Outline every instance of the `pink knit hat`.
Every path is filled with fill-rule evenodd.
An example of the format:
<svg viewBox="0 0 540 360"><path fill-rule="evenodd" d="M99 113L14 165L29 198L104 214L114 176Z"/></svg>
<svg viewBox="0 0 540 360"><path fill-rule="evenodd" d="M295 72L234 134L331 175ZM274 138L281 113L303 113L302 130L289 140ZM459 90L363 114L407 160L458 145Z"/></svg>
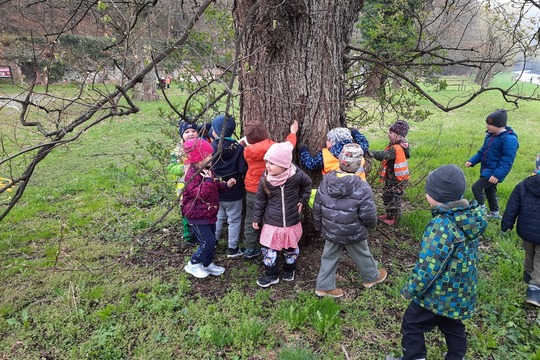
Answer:
<svg viewBox="0 0 540 360"><path fill-rule="evenodd" d="M185 142L183 146L187 159L189 163L198 163L203 161L207 157L213 153L213 149L211 145L206 141L200 138L194 138L196 139L191 139Z"/></svg>
<svg viewBox="0 0 540 360"><path fill-rule="evenodd" d="M292 153L294 146L290 142L286 141L281 143L275 143L269 148L264 157L264 161L269 161L274 164L282 167L286 169L290 168L292 161Z"/></svg>

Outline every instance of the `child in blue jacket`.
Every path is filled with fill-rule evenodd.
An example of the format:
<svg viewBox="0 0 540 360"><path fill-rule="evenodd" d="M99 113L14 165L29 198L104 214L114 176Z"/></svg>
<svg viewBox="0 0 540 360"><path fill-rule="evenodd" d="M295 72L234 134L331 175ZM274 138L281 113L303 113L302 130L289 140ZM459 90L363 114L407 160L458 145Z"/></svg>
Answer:
<svg viewBox="0 0 540 360"><path fill-rule="evenodd" d="M535 175L528 177L519 183L514 189L510 197L501 221L501 231L506 232L512 230L517 218L517 224L516 229L517 233L522 240L523 248L525 252L524 269L524 280L528 285L526 295L526 302L536 306L540 306L540 231L540 219L538 215L540 212L540 176L537 175L540 171L536 168Z"/></svg>
<svg viewBox="0 0 540 360"><path fill-rule="evenodd" d="M486 119L486 135L483 145L476 154L464 164L468 167L472 167L476 164L481 163L480 173L480 177L472 186L472 191L477 201L480 205L484 205L486 197L488 202L490 212L487 219L501 219L497 196L497 184L503 181L510 171L519 148L518 137L511 127L507 127L507 112L503 109L499 109L488 115Z"/></svg>

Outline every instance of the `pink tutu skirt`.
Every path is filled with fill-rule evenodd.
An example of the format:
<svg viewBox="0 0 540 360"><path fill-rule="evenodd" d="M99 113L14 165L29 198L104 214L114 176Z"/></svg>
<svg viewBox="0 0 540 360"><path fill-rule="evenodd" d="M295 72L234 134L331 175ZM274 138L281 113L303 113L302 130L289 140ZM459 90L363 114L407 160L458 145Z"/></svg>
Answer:
<svg viewBox="0 0 540 360"><path fill-rule="evenodd" d="M260 241L261 245L265 246L271 249L279 251L289 248L298 248L298 243L301 237L303 232L301 223L300 222L295 225L288 227L278 227L270 225L265 224L262 228L260 237Z"/></svg>

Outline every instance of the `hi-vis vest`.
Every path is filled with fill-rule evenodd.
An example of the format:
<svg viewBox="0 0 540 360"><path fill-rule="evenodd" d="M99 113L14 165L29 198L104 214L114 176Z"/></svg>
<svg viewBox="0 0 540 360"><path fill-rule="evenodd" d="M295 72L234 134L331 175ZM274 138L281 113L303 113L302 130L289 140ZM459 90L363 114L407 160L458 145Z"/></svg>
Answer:
<svg viewBox="0 0 540 360"><path fill-rule="evenodd" d="M322 175L327 174L333 170L337 171L340 170L339 161L327 148L322 149L323 164ZM364 169L365 159L362 157L361 168L354 174L360 177L365 181L366 177Z"/></svg>
<svg viewBox="0 0 540 360"><path fill-rule="evenodd" d="M398 181L409 180L410 177L409 172L408 164L405 153L402 147L398 144L392 146L395 150L396 156L394 164L394 173L395 177ZM388 164L388 160L384 160L382 163L382 169L380 173L380 181L383 182L385 178ZM391 147L387 147L386 150L387 150Z"/></svg>

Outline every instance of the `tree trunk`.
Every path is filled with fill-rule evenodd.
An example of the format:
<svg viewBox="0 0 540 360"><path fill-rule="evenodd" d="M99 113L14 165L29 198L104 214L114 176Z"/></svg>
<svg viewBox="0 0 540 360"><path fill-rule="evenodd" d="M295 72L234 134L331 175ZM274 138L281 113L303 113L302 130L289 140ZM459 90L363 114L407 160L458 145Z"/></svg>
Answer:
<svg viewBox="0 0 540 360"><path fill-rule="evenodd" d="M327 131L332 128L346 125L345 60L346 48L363 2L358 0L272 0L261 2L250 0L236 0L234 6L235 25L240 41L239 88L241 92L240 103L240 115L243 124L256 120L264 121L272 139L276 141L283 141L293 120L297 120L300 126L298 134L300 144L306 144L312 152L322 149L325 145ZM306 209L303 224L305 242L316 238L320 235L312 227L310 210ZM321 172L310 173L316 187L321 177Z"/></svg>
<svg viewBox="0 0 540 360"><path fill-rule="evenodd" d="M319 150L325 145L325 133L333 127L346 125L345 114L345 62L344 57L349 40L363 2L356 0L273 0L261 2L250 0L236 0L234 6L235 23L238 35L242 35L240 46L241 62L239 67L240 105L241 120L244 124L254 120L264 120L273 140L283 141L289 130L289 125L294 119L300 123L299 142L307 145L312 151Z"/></svg>

